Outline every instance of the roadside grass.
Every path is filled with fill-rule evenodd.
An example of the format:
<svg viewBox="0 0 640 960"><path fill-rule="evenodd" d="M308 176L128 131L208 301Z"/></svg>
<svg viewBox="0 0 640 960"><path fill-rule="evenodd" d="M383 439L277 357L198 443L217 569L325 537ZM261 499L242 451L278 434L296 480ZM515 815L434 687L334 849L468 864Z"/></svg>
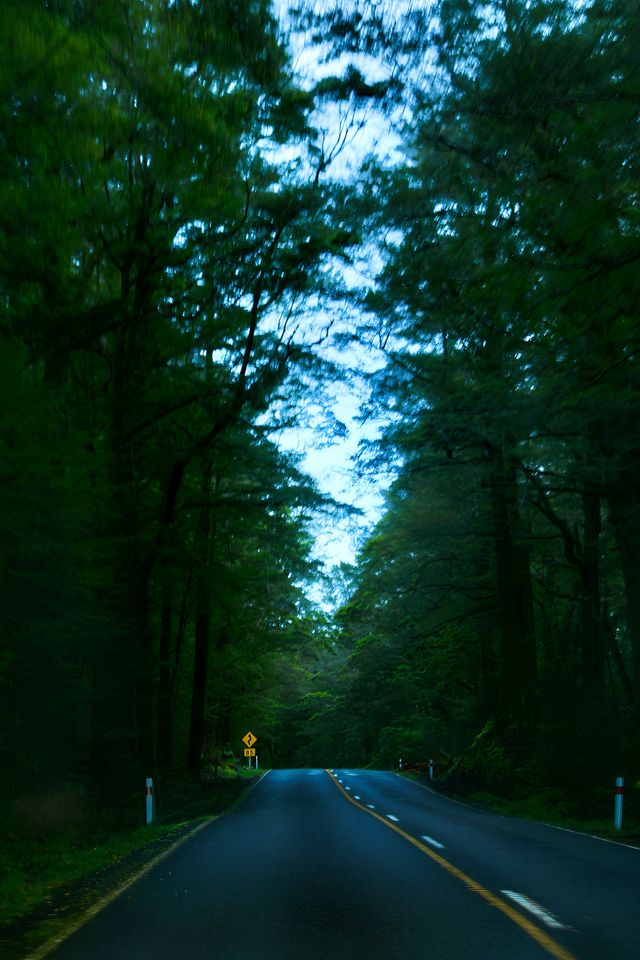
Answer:
<svg viewBox="0 0 640 960"><path fill-rule="evenodd" d="M461 799L509 816L521 817L636 846L640 846L640 814L638 798L632 795L625 799L621 830L615 829L613 821L614 801L612 793L599 791L595 796L586 797L582 805L579 799L569 799L559 791L543 790L529 795L508 800L483 791L476 791ZM594 814L594 806L603 811L610 807L610 818ZM581 808L585 810L585 815L580 816Z"/></svg>
<svg viewBox="0 0 640 960"><path fill-rule="evenodd" d="M467 804L508 816L521 817L615 841L640 847L640 790L636 788L629 789L625 792L621 830L615 829L613 821L614 803L612 791L599 789L581 797L572 797L559 790L548 789L528 792L512 799L503 798L485 790L463 792L447 790L436 778L431 784L423 773L402 771L401 775L416 782L428 785L439 793Z"/></svg>
<svg viewBox="0 0 640 960"><path fill-rule="evenodd" d="M123 832L106 833L91 836L67 833L51 837L32 837L18 831L1 843L0 850L0 898L3 922L14 920L50 898L61 888L87 875L118 863L129 855L155 841L180 835L180 823L167 826L145 826Z"/></svg>
<svg viewBox="0 0 640 960"><path fill-rule="evenodd" d="M225 812L238 802L254 777L264 771L237 771L219 770L217 780L198 785L178 777L163 787L160 814L155 825L143 825L143 806L141 801L138 824L120 824L96 817L69 820L52 826L47 821L46 798L42 799L41 820L27 824L7 822L0 838L0 901L2 908L0 927L16 923L34 913L46 912L47 906L64 899L83 895L83 886L90 895L95 888L116 884L127 869L133 872L195 827L199 821Z"/></svg>

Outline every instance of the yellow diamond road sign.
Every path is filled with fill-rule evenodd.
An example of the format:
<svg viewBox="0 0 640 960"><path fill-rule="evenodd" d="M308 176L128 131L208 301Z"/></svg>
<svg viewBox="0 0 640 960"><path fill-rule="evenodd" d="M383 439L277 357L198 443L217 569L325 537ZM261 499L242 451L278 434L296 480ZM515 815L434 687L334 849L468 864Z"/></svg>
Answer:
<svg viewBox="0 0 640 960"><path fill-rule="evenodd" d="M257 739L253 733L249 731L245 735L242 739L248 748L250 748L256 743Z"/></svg>

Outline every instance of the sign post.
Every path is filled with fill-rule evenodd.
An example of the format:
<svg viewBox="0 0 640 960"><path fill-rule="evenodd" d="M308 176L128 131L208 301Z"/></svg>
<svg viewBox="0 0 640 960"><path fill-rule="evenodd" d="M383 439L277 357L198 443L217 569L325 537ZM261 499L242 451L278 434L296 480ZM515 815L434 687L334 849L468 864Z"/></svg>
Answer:
<svg viewBox="0 0 640 960"><path fill-rule="evenodd" d="M429 759L428 763L429 773L429 780L433 782L433 771L434 763L433 759Z"/></svg>
<svg viewBox="0 0 640 960"><path fill-rule="evenodd" d="M256 756L255 765L257 770L257 762L256 751L253 747L257 741L257 737L249 730L242 739L243 743L247 746L244 752L244 756L248 758L248 765L251 769L251 758Z"/></svg>

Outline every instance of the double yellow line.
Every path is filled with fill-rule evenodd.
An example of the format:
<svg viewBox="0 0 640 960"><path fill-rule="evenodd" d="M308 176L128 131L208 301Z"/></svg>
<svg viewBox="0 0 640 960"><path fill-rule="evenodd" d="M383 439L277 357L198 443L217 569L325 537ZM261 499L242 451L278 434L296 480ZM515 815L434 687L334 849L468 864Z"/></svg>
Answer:
<svg viewBox="0 0 640 960"><path fill-rule="evenodd" d="M448 873L464 883L466 887L479 896L491 906L497 909L518 926L552 956L558 960L576 960L575 956L557 943L544 931L502 899L491 892L429 847L380 814L368 808L353 798L342 786L328 768L326 772L345 798L359 809L373 817L398 834L429 857Z"/></svg>

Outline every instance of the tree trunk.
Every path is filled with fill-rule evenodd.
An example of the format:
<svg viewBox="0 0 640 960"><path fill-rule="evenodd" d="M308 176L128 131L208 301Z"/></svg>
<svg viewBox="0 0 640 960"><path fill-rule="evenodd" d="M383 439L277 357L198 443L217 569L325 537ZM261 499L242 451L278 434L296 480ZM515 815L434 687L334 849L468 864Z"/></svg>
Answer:
<svg viewBox="0 0 640 960"><path fill-rule="evenodd" d="M632 655L632 677L635 702L640 702L640 483L637 481L637 470L622 471L620 481L609 493L610 516L613 524L624 582L628 631L631 639Z"/></svg>
<svg viewBox="0 0 640 960"><path fill-rule="evenodd" d="M590 493L583 493L582 498L584 521L584 533L582 559L580 566L581 584L581 657L583 686L588 702L592 704L601 702L604 694L604 677L605 663L603 637L603 627L600 592L599 536L601 527L600 518L600 496Z"/></svg>
<svg viewBox="0 0 640 960"><path fill-rule="evenodd" d="M232 724L232 701L228 691L224 689L218 696L216 718L216 745L221 755L227 746L231 746ZM224 625L221 625L216 634L215 649L216 658L219 663L225 649L230 643L229 634ZM221 678L222 683L227 687L225 679Z"/></svg>
<svg viewBox="0 0 640 960"><path fill-rule="evenodd" d="M208 579L203 573L199 579L195 627L195 641L191 707L187 763L189 773L195 778L199 778L204 744L205 717L208 670L210 631L210 604Z"/></svg>
<svg viewBox="0 0 640 960"><path fill-rule="evenodd" d="M640 703L640 449L630 445L616 456L612 457L606 493L618 551L623 579L627 613L627 628L631 640L632 678L635 703Z"/></svg>
<svg viewBox="0 0 640 960"><path fill-rule="evenodd" d="M484 721L494 716L498 705L498 688L499 684L497 672L495 624L495 619L493 611L481 614L480 621L480 646L477 679L477 698L478 708ZM485 586L489 590L493 590L492 575L492 567L483 543L478 543L475 548L474 571L477 584Z"/></svg>
<svg viewBox="0 0 640 960"><path fill-rule="evenodd" d="M154 698L153 694L154 678L153 651L150 622L149 597L151 572L153 561L151 555L143 559L139 573L139 588L137 598L137 617L138 631L136 690L136 732L137 758L143 771L148 771L148 776L153 773L155 766L154 721Z"/></svg>
<svg viewBox="0 0 640 960"><path fill-rule="evenodd" d="M195 642L191 708L187 764L189 773L196 778L200 776L202 756L204 745L206 698L207 694L209 651L211 627L211 595L209 562L211 546L211 517L210 508L206 505L201 508L196 540L196 551L198 565L196 595ZM211 457L207 456L203 469L201 491L205 505L210 498L211 494L212 465Z"/></svg>
<svg viewBox="0 0 640 960"><path fill-rule="evenodd" d="M167 569L163 567L161 590L161 609L159 655L158 733L157 742L157 752L158 762L161 767L170 767L172 763L172 736L173 732L172 699L172 672L170 663L171 649L172 615L172 601Z"/></svg>
<svg viewBox="0 0 640 960"><path fill-rule="evenodd" d="M517 499L517 483L513 465L505 462L504 450L494 450L492 451L493 467L491 477L491 500L493 535L495 547L497 588L500 610L499 616L500 630L499 656L501 665L500 720L505 727L513 721L520 730L533 721L537 679L533 595L529 562L529 551L522 538Z"/></svg>

